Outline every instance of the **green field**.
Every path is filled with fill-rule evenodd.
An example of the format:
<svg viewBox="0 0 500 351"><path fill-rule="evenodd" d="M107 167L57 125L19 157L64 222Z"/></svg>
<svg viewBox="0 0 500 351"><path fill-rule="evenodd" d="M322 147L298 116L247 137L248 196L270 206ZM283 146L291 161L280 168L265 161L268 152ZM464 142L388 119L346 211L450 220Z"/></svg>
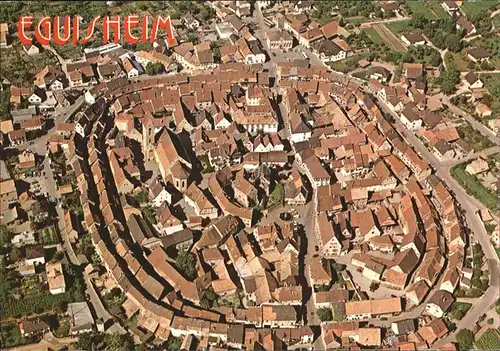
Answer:
<svg viewBox="0 0 500 351"><path fill-rule="evenodd" d="M345 21L348 23L355 24L353 25L358 25L362 23L370 21L365 17L351 17L349 18L345 18Z"/></svg>
<svg viewBox="0 0 500 351"><path fill-rule="evenodd" d="M471 303L467 303L455 301L452 305L451 310L449 313L453 318L457 320L461 320L472 306L472 304Z"/></svg>
<svg viewBox="0 0 500 351"><path fill-rule="evenodd" d="M466 164L462 163L453 167L451 170L451 174L457 181L466 191L484 204L487 208L496 213L498 213L499 207L497 200L497 197L495 192L484 187L476 176L470 174L465 171Z"/></svg>
<svg viewBox="0 0 500 351"><path fill-rule="evenodd" d="M486 11L493 8L499 4L500 4L500 0L482 0L480 1L473 1L475 2L468 1L464 1L461 7L461 10L466 14L467 18L471 18L473 16L478 14L482 14L486 15Z"/></svg>
<svg viewBox="0 0 500 351"><path fill-rule="evenodd" d="M490 147L494 146L493 142L484 136L467 122L459 125L457 129L460 136L463 140L473 148L476 153Z"/></svg>
<svg viewBox="0 0 500 351"><path fill-rule="evenodd" d="M481 74L480 77L483 81L485 86L488 90L491 96L491 107L493 111L493 116L497 116L500 112L500 73L489 73L487 74Z"/></svg>
<svg viewBox="0 0 500 351"><path fill-rule="evenodd" d="M368 28L363 29L363 30L375 44L383 44L384 42L383 38L382 38L376 30L372 27Z"/></svg>
<svg viewBox="0 0 500 351"><path fill-rule="evenodd" d="M395 34L398 34L407 31L411 29L411 20L401 20L403 21L399 21L389 22L384 25L389 29L389 30Z"/></svg>
<svg viewBox="0 0 500 351"><path fill-rule="evenodd" d="M449 17L441 6L439 1L410 1L406 3L414 15L418 13L421 14L426 18L430 20L443 19Z"/></svg>
<svg viewBox="0 0 500 351"><path fill-rule="evenodd" d="M58 244L60 241L58 237L56 229L55 229L54 225L52 225L43 229L42 230L42 241L44 245L49 245Z"/></svg>
<svg viewBox="0 0 500 351"><path fill-rule="evenodd" d="M477 349L488 350L499 350L500 348L500 330L490 329L488 329L475 343L475 345Z"/></svg>
<svg viewBox="0 0 500 351"><path fill-rule="evenodd" d="M464 72L468 71L468 63L466 60L466 55L464 52L454 53L448 52L445 57L452 57L455 64L455 66L459 71Z"/></svg>

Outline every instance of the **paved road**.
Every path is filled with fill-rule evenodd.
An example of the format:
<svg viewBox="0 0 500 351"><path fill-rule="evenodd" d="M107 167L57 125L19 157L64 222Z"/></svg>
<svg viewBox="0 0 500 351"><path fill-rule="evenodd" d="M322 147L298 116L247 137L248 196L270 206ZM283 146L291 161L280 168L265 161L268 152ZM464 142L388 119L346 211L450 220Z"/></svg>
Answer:
<svg viewBox="0 0 500 351"><path fill-rule="evenodd" d="M466 112L454 105L450 102L448 97L444 96L442 100L443 104L447 106L452 113L461 117L468 121L475 129L479 131L482 135L486 137L496 144L500 146L500 138L493 132L480 122L475 119Z"/></svg>
<svg viewBox="0 0 500 351"><path fill-rule="evenodd" d="M468 195L464 189L457 183L450 173L451 166L440 162L415 135L399 122L399 118L397 114L393 113L383 101L379 100L381 108L386 112L391 113L395 119L395 124L398 129L404 131L406 140L436 169L436 175L442 179L453 192L457 202L465 214L467 225L470 229L472 234L471 240L478 241L482 247L487 260L490 277L490 285L487 291L466 315L457 325L457 331L464 328L472 328L482 314L486 313L496 301L499 297L500 285L499 259L481 220L477 214L478 210L486 207L474 198ZM434 346L443 345L450 341L454 340L455 333L451 333L447 338L443 339Z"/></svg>

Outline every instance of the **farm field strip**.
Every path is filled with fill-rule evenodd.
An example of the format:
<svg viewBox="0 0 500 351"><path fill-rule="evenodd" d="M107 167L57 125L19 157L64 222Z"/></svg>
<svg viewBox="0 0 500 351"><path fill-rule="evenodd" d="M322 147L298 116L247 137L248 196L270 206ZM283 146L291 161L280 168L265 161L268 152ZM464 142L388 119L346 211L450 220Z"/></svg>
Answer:
<svg viewBox="0 0 500 351"><path fill-rule="evenodd" d="M407 50L405 46L400 41L384 24L374 24L373 27L386 43L393 49L399 52L406 52Z"/></svg>

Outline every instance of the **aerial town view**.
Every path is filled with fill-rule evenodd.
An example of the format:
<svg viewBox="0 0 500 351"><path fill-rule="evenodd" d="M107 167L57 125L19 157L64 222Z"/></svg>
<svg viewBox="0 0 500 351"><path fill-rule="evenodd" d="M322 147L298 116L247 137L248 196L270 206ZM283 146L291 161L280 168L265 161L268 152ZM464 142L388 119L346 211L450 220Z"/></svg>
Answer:
<svg viewBox="0 0 500 351"><path fill-rule="evenodd" d="M13 1L0 3L0 350L328 350L500 350L500 0L379 0L229 1Z"/></svg>

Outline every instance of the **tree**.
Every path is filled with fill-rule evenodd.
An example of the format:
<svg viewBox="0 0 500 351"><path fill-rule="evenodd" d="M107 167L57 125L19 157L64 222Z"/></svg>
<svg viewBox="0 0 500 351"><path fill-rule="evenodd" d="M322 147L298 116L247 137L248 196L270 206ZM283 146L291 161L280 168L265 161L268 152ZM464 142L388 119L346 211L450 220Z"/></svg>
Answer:
<svg viewBox="0 0 500 351"><path fill-rule="evenodd" d="M18 262L22 257L21 253L19 248L15 247L11 250L10 254L10 258L12 262Z"/></svg>
<svg viewBox="0 0 500 351"><path fill-rule="evenodd" d="M459 71L453 68L450 68L443 72L442 72L439 78L440 84L440 90L445 94L450 94L456 91L456 84L458 84L460 80L460 75Z"/></svg>
<svg viewBox="0 0 500 351"><path fill-rule="evenodd" d="M180 350L182 342L182 339L178 337L176 337L171 334L170 333L169 337L164 346L165 346L166 350Z"/></svg>
<svg viewBox="0 0 500 351"><path fill-rule="evenodd" d="M446 39L445 44L447 49L451 51L452 52L458 52L462 50L462 45L463 47L462 41L460 36L456 34L451 34L446 37Z"/></svg>
<svg viewBox="0 0 500 351"><path fill-rule="evenodd" d="M105 334L101 346L106 350L114 351L115 350L130 350L134 348L134 344L129 334L122 335L117 333L111 334Z"/></svg>
<svg viewBox="0 0 500 351"><path fill-rule="evenodd" d="M9 119L10 115L9 102L10 104L10 91L7 89L0 91L0 118L1 120L5 120Z"/></svg>
<svg viewBox="0 0 500 351"><path fill-rule="evenodd" d="M431 65L435 67L439 66L441 63L441 57L438 52L437 52L434 50L433 49L429 57L428 62Z"/></svg>
<svg viewBox="0 0 500 351"><path fill-rule="evenodd" d="M370 284L369 290L370 289L371 292L373 292L377 290L379 288L380 284L374 281Z"/></svg>
<svg viewBox="0 0 500 351"><path fill-rule="evenodd" d="M422 13L416 13L412 15L412 18L411 23L414 28L421 29L425 28L425 27L427 24L427 20Z"/></svg>
<svg viewBox="0 0 500 351"><path fill-rule="evenodd" d="M157 62L149 62L146 66L145 70L147 75L157 75L163 72L163 66L161 63Z"/></svg>
<svg viewBox="0 0 500 351"><path fill-rule="evenodd" d="M317 310L318 319L319 318L322 322L331 321L332 321L333 317L332 312L330 308L321 308Z"/></svg>
<svg viewBox="0 0 500 351"><path fill-rule="evenodd" d="M88 351L92 350L92 349L94 345L94 335L95 334L87 332L89 333L83 333L78 336L78 340L76 344L78 349L80 349Z"/></svg>
<svg viewBox="0 0 500 351"><path fill-rule="evenodd" d="M456 336L456 339L459 345L459 349L462 350L469 350L473 348L474 338L474 336L471 330L465 329L461 329Z"/></svg>
<svg viewBox="0 0 500 351"><path fill-rule="evenodd" d="M180 251L176 259L176 265L180 271L184 274L185 277L192 280L196 278L196 259L193 253L185 251Z"/></svg>

